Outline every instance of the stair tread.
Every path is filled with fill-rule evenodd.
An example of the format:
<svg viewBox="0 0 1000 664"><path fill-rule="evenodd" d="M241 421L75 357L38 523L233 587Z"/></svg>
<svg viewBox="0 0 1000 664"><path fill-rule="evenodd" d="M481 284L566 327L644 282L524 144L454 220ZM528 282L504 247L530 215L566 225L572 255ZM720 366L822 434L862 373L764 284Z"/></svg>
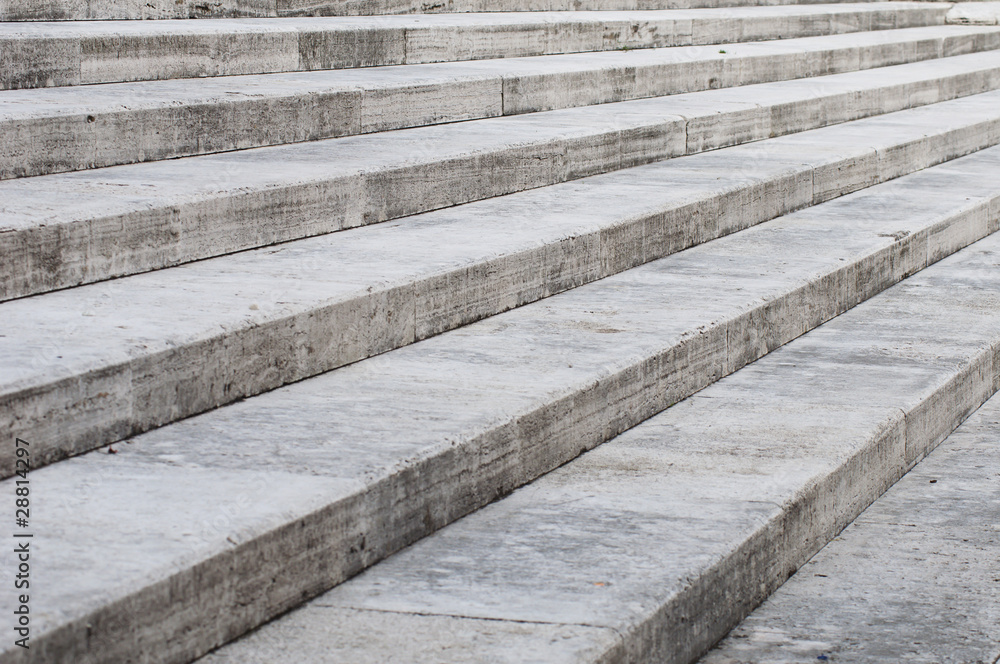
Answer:
<svg viewBox="0 0 1000 664"><path fill-rule="evenodd" d="M704 664L760 663L777 664L815 660L822 656L840 662L894 662L919 645L918 662L995 662L1000 656L1000 585L1000 565L996 556L996 518L1000 508L1000 496L997 492L996 470L1000 465L1000 397L994 396L941 444L815 556L700 661Z"/></svg>
<svg viewBox="0 0 1000 664"><path fill-rule="evenodd" d="M584 23L605 26L628 21L645 21L669 18L678 21L700 19L730 19L759 16L782 17L802 15L828 15L883 12L888 8L903 9L918 9L934 12L951 7L953 3L944 1L932 2L897 0L872 2L839 2L820 4L763 5L726 8L674 9L662 10L500 12L411 15L337 16L265 19L235 19L135 21L9 22L0 21L0 36L63 38L119 35L170 35L254 32L309 31L402 28L417 30L428 30L438 27L506 27L510 26Z"/></svg>
<svg viewBox="0 0 1000 664"><path fill-rule="evenodd" d="M767 218L1000 142L1000 114L994 92L674 161L442 211L381 227L368 227L90 286L0 304L5 320L2 339L4 415L13 433L52 439L35 463L40 464L375 354L659 257L686 246ZM674 208L689 215L691 195L704 201L767 174L771 182L770 207L759 216L721 213L705 227L701 215L676 224L677 231L663 231L663 214ZM667 237L662 243L642 241L650 232ZM3 458L8 475L14 459L11 451ZM624 192L635 192L631 205L621 201ZM714 205L733 205L725 196Z"/></svg>
<svg viewBox="0 0 1000 664"><path fill-rule="evenodd" d="M1000 32L994 8L933 1L623 0L0 0L0 428L21 447L0 445L0 481L27 516L28 483L15 462L30 467L30 528L17 518L12 543L30 542L30 584L6 584L0 625L32 639L0 646L3 664L147 664L302 662L697 662L887 661L928 636L927 660L995 657L994 621L995 497L988 492L1000 412L1000 94Z"/></svg>
<svg viewBox="0 0 1000 664"><path fill-rule="evenodd" d="M17 88L361 67L537 55L755 40L943 24L950 3L889 2L852 4L763 6L743 8L608 12L507 13L258 19L215 19L200 21L110 21L37 23L0 21L0 39L5 67L0 87Z"/></svg>
<svg viewBox="0 0 1000 664"><path fill-rule="evenodd" d="M867 69L947 55L952 47L935 45L935 39L949 39L960 52L960 39L995 36L1000 27L933 26L727 45L674 47L625 52L585 53L447 63L82 86L0 91L0 126L8 133L9 148L0 161L0 178L5 179L344 136L432 124L573 107ZM899 51L887 59L888 49Z"/></svg>
<svg viewBox="0 0 1000 664"><path fill-rule="evenodd" d="M6 299L377 222L733 144L773 137L996 88L995 54L972 54L897 67L781 82L410 129L0 182L0 234L0 247L14 258L0 265L0 297Z"/></svg>
<svg viewBox="0 0 1000 664"><path fill-rule="evenodd" d="M687 661L703 652L749 609L841 529L998 388L995 352L1000 346L1000 284L994 266L1000 258L1000 236L994 235L931 267L507 497L439 531L269 625L199 661L208 663L269 661L275 656L307 664L335 657L344 661L506 661L499 649L518 652L537 643L544 661ZM815 603L830 604L827 594L809 594L797 614L804 619L820 615Z"/></svg>
<svg viewBox="0 0 1000 664"><path fill-rule="evenodd" d="M34 567L59 593L52 601L43 587L36 595L50 609L34 623L42 635L63 623L59 635L96 622L88 615L95 610L125 610L131 620L157 621L164 611L205 624L179 607L188 601L208 612L231 612L238 633L259 618L285 609L418 536L549 470L635 424L935 260L995 230L1000 193L975 194L999 186L987 175L998 159L995 148L743 231L426 341L154 431L117 446L116 453L96 452L31 472L37 494L52 494L34 522L50 542ZM190 523L193 513L233 502L222 529ZM212 571L235 566L248 574L219 581ZM264 578L272 579L263 595L248 590ZM922 200L923 215L900 203ZM118 636L111 639L117 649L132 645ZM246 598L239 609L228 604L233 596ZM360 550L344 551L360 536ZM950 359L931 363L952 370ZM80 576L81 559L90 573ZM966 334L982 329L966 324Z"/></svg>
<svg viewBox="0 0 1000 664"><path fill-rule="evenodd" d="M812 0L677 0L524 0L497 2L493 0L448 0L444 2L427 2L423 0L357 0L350 2L327 0L214 0L211 4L194 0L116 0L110 4L95 4L93 0L5 0L0 5L0 21L35 20L77 20L168 19L242 17L266 17L358 15L429 14L456 12L529 12L583 10L615 10L619 11L814 4ZM820 0L819 4L829 4L832 0Z"/></svg>

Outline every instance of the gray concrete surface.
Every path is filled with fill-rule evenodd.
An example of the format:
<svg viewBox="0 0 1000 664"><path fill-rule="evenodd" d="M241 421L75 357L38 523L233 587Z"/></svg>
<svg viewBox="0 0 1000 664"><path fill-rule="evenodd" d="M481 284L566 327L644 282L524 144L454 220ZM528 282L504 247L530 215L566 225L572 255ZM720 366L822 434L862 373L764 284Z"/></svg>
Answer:
<svg viewBox="0 0 1000 664"><path fill-rule="evenodd" d="M150 163L0 182L0 250L11 259L0 264L0 299L7 299L382 221L702 151L787 134L960 97L966 98L898 116L945 139L943 159L995 144L996 93L975 94L997 88L997 71L972 58L944 60L802 80L774 83L389 132ZM900 168L911 157L900 154L887 157ZM896 115L879 120L892 135ZM916 144L930 146L930 138L916 137ZM915 169L932 163L917 159ZM1000 30L989 37L1000 43Z"/></svg>
<svg viewBox="0 0 1000 664"><path fill-rule="evenodd" d="M0 21L25 21L153 19L355 15L467 12L615 10L619 11L816 4L814 0L653 0L254 0L0 0Z"/></svg>
<svg viewBox="0 0 1000 664"><path fill-rule="evenodd" d="M701 661L705 664L789 664L826 658L830 662L875 664L905 662L917 664L993 664L1000 659L1000 519L1000 397L994 397L803 567Z"/></svg>
<svg viewBox="0 0 1000 664"><path fill-rule="evenodd" d="M0 22L0 77L8 87L68 86L0 91L0 177L152 159L159 162L0 181L0 300L0 342L0 429L32 439L33 649L0 646L0 662L187 663L445 528L302 611L215 656L234 661L426 661L688 661L705 650L999 386L1000 147L1000 27L940 26L973 19L947 4L874 4L696 10L166 21ZM25 17L307 14L560 8L560 0L422 2L381 0L210 0L205 4L88 0L39 0ZM706 386L713 386L607 446L590 451ZM471 514L569 461L569 465L486 511ZM770 44L658 47L767 38ZM23 0L0 0L0 18L25 10ZM846 311L816 334L780 346ZM10 475L10 456L0 451L0 473ZM121 149L122 134L144 137ZM15 564L7 546L0 570Z"/></svg>
<svg viewBox="0 0 1000 664"><path fill-rule="evenodd" d="M996 47L992 28L981 30L940 26L734 45L682 47L634 51L296 73L66 87L0 92L0 130L5 138L5 149L0 156L0 179L6 179L313 140L449 122L558 109L853 71L939 58L942 54ZM1000 55L976 59L985 69Z"/></svg>
<svg viewBox="0 0 1000 664"><path fill-rule="evenodd" d="M544 55L549 54L748 41L943 24L949 4L891 2L810 6L759 7L619 13L605 12L461 14L412 17L404 16L218 20L206 21L109 21L48 23L0 23L0 88L4 89L359 67Z"/></svg>
<svg viewBox="0 0 1000 664"><path fill-rule="evenodd" d="M996 25L1000 24L1000 2L994 1L990 2L965 2L954 5L947 14L947 22L954 24L965 24Z"/></svg>
<svg viewBox="0 0 1000 664"><path fill-rule="evenodd" d="M549 641L554 662L690 662L836 534L998 388L1000 336L1000 237L993 236L930 268L529 485L400 552L290 614L205 658L205 664L275 662L490 662L500 659L503 646L488 637L502 625L516 625L546 639L553 629L585 625L593 630L586 641ZM436 618L423 629L411 629L415 616ZM405 643L390 636L407 629ZM612 630L617 638L612 644L601 630Z"/></svg>
<svg viewBox="0 0 1000 664"><path fill-rule="evenodd" d="M40 465L391 349L622 270L799 207L829 199L1000 142L1000 110L994 93L769 141L762 144L566 186L448 211L383 228L368 228L124 280L0 304L0 354L5 370L0 389L0 422L14 435L32 435L42 440L33 458ZM758 207L754 213L708 216L715 207L737 204L744 195ZM11 473L14 452L0 453L3 475ZM989 188L973 171L968 182ZM992 167L993 151L980 158ZM469 224L482 215L493 222Z"/></svg>
<svg viewBox="0 0 1000 664"><path fill-rule="evenodd" d="M1000 226L1000 196L955 195L979 173L956 162L781 218L375 358L150 432L132 441L32 472L37 502L36 574L45 580L35 595L36 645L29 653L3 653L13 661L180 661L219 645L433 531L575 457L985 234ZM993 238L902 289L903 297L849 313L854 326L901 337L937 330L941 341L930 352L936 381L968 379L949 401L912 393L907 461L932 439L987 387L994 390L993 354L980 358L982 344L1000 344L995 275L981 270L985 262L998 260ZM900 377L901 385L926 386L926 370ZM967 378L964 367L974 356L982 371ZM971 310L963 289L974 291L981 309ZM981 286L966 285L968 274L980 275ZM834 362L840 348L819 354ZM954 327L961 340L948 345Z"/></svg>

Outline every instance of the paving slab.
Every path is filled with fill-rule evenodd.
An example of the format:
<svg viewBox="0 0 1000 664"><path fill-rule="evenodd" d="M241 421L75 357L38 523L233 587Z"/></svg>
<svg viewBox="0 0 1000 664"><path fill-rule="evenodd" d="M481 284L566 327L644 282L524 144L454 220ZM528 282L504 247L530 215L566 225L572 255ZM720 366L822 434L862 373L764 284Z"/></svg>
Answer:
<svg viewBox="0 0 1000 664"><path fill-rule="evenodd" d="M944 106L934 114L886 116L647 167L433 213L383 227L368 227L101 284L0 304L0 355L4 368L0 414L12 434L42 438L34 459L40 465L420 340L526 303L584 284L791 211L903 175L1000 141L1000 112L993 101L955 108ZM975 197L978 188L989 190L996 165L995 149L970 160L977 165L954 182L955 188ZM989 132L976 125L976 109L988 108ZM0 457L5 476L13 472L12 450Z"/></svg>
<svg viewBox="0 0 1000 664"><path fill-rule="evenodd" d="M544 55L549 54L748 41L943 24L949 4L887 2L827 5L629 12L502 13L407 16L251 19L219 19L203 21L111 21L32 23L0 22L0 88L4 89L313 70Z"/></svg>
<svg viewBox="0 0 1000 664"><path fill-rule="evenodd" d="M440 662L489 662L501 648L472 634L459 642L439 638L437 629L410 632L404 645L388 635L409 625L414 616L432 616L455 632L486 620L538 629L577 625L614 630L617 643L568 644L553 658L577 662L688 662L696 658L946 436L997 389L1000 330L997 265L1000 260L1000 237L993 236L935 265L503 499L439 531L269 625L201 660L207 664L267 662L282 658L305 663L339 661L405 661L433 657ZM803 620L815 612L803 605Z"/></svg>
<svg viewBox="0 0 1000 664"><path fill-rule="evenodd" d="M994 397L815 556L701 660L703 664L739 664L820 661L870 663L908 662L932 664L993 664L1000 659L1000 534L996 528L1000 511L1000 445L1000 398ZM379 616L382 622L392 622L388 616Z"/></svg>
<svg viewBox="0 0 1000 664"><path fill-rule="evenodd" d="M944 256L997 229L1000 219L996 198L956 195L953 186L970 178L948 165L805 210L395 351L147 433L112 447L33 471L38 585L33 649L4 652L9 661L184 661L213 648L364 569L382 558L628 429ZM919 395L908 418L907 462L921 451L919 431L932 440L954 420L955 403L996 388L992 359L1000 341L995 272L983 268L997 257L993 240L904 290L932 294L902 300L922 315L927 306L946 321L912 321L900 303L858 323L933 366L898 377L902 385L939 383L931 368L966 380L951 399ZM580 653L607 643L607 630L572 632ZM912 349L908 339L933 330L939 342L932 351ZM819 354L830 363L845 355L838 349ZM980 280L975 290L964 283L971 273Z"/></svg>
<svg viewBox="0 0 1000 664"><path fill-rule="evenodd" d="M941 26L730 45L725 48L698 46L451 63L295 73L0 91L0 129L5 137L5 149L0 156L0 179L5 179L314 140L450 122L566 108L832 74L940 58L944 55L998 46L995 30ZM995 65L995 51L973 60L985 70ZM949 66L943 62L923 73Z"/></svg>
<svg viewBox="0 0 1000 664"><path fill-rule="evenodd" d="M60 21L213 18L246 17L342 16L394 14L430 14L460 12L620 11L819 4L831 4L830 0L531 0L237 0L65 0L0 0L0 21Z"/></svg>
<svg viewBox="0 0 1000 664"><path fill-rule="evenodd" d="M996 93L976 94L998 87L997 71L974 61L950 60L783 82L412 129L0 182L0 251L11 258L0 264L0 299L9 299L387 220L684 155L878 115L908 109L903 121L941 138L941 160L995 144ZM920 136L910 146L919 151L931 139ZM959 98L923 111L911 108ZM836 190L836 173L825 185ZM819 153L837 146L809 148Z"/></svg>

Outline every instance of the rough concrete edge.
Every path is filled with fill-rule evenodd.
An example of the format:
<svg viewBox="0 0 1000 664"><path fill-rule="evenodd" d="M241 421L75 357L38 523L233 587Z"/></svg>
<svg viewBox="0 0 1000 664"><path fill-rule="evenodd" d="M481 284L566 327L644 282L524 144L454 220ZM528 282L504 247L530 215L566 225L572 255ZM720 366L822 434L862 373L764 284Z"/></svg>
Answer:
<svg viewBox="0 0 1000 664"><path fill-rule="evenodd" d="M15 136L21 132L30 137L49 132L64 138L64 142L35 149L18 140L14 153L0 161L0 181L97 169L301 143L405 129L583 107L719 89L797 80L802 76L794 70L787 74L769 69L763 77L754 71L741 72L738 67L733 75L713 86L704 80L683 89L675 85L669 89L639 88L624 91L608 83L598 85L587 100L571 95L552 104L534 88L540 78L549 78L558 86L564 72L478 73L429 85L459 97L474 89L487 100L477 107L461 106L450 115L429 115L422 98L429 86L408 90L391 83L382 88L352 86L308 93L308 99L317 94L327 95L330 103L344 104L346 113L354 114L351 124L327 126L325 131L310 131L307 138L300 136L277 137L272 128L255 136L235 136L229 144L204 144L190 137L178 148L172 145L180 139L174 135L168 142L130 150L128 145L103 150L98 147L114 143L107 135L112 130L144 134L147 122L177 121L176 112L211 108L188 122L211 125L221 115L228 119L233 112L263 114L272 105L276 112L301 112L302 94L289 92L282 96L256 98L250 95L231 105L222 98L191 100L180 103L161 101L159 106L123 110L115 105L72 116L59 113L2 121ZM839 46L803 47L803 52L775 54L770 59L791 60L857 51L858 45ZM853 67L819 74L825 76L914 64L923 60L907 60L885 63L863 59ZM592 73L602 75L613 72L650 73L662 69L663 64L638 64L635 71L625 64L593 66ZM379 109L385 104L405 105L404 93L418 98L412 116L404 114L387 118ZM845 36L882 31L877 25L863 29L781 37L790 40ZM125 82L120 85L167 83L176 80L195 82L198 78L183 78ZM886 49L886 44L861 46L865 55ZM773 41L773 37L751 42L742 37L728 43L744 45ZM305 71L234 75L239 76L278 76ZM700 48L710 45L699 42L664 48ZM550 57L575 56L581 53L558 53L525 57ZM752 61L759 55L737 55L737 61ZM453 63L417 62L415 68ZM594 54L613 55L613 49L585 51ZM655 44L639 44L635 49L659 49ZM991 52L973 45L968 54ZM527 91L520 87L525 80L532 85ZM79 89L79 85L67 85L62 88ZM101 86L119 83L96 83ZM931 24L919 27L941 27Z"/></svg>
<svg viewBox="0 0 1000 664"><path fill-rule="evenodd" d="M390 475L372 487L282 526L267 534L217 555L142 588L137 592L114 601L89 615L58 626L47 634L36 636L36 646L32 652L17 652L12 662L40 662L53 655L60 657L72 653L78 662L126 662L133 654L127 645L137 637L147 641L145 655L149 656L150 624L135 626L128 616L149 615L157 611L164 615L197 614L197 607L212 607L212 600L204 601L198 593L211 590L205 579L226 577L217 573L221 569L253 569L253 560L295 531L305 528L310 531L348 533L339 539L328 535L327 548L341 549L352 542L351 526L374 518L365 503L380 505L393 502L384 499L381 494L396 496L402 491L420 491L421 478L436 476L429 468L442 457L434 455L419 459L417 464ZM478 478L475 492L463 491L464 500L448 506L447 514L437 514L435 520L422 522L422 526L410 532L383 537L382 543L369 538L368 548L354 559L343 560L339 570L327 569L325 577L296 589L296 602L249 606L252 618L234 616L233 624L210 628L199 638L191 625L183 626L185 636L193 641L172 649L164 647L157 651L161 658L147 660L151 662L183 662L204 654L333 587L396 551L544 474L579 453L581 443L587 449L592 449L625 430L656 414L680 399L690 395L754 360L894 285L910 274L893 274L866 280L867 288L847 299L837 288L831 288L834 311L819 306L816 320L805 321L803 326L780 330L781 338L772 339L766 348L759 348L743 357L739 363L726 362L727 366L705 376L690 378L672 393L664 396L668 401L653 408L621 417L618 428L594 433L594 440L582 440L577 431L568 450L552 449L554 455L563 455L541 468L525 463L518 465L511 477ZM516 431L525 420L539 419L539 413L564 410L564 401L574 400L572 395L497 428L492 446L500 447L506 437L512 439L506 443L525 447L524 433ZM477 438L458 448L448 446L439 453L452 459L452 466L464 467L462 456L476 456ZM692 341L700 339L704 344L711 335L707 331L642 364L659 363L678 354L693 353ZM880 249L878 253L888 258L897 255L911 244L924 242L922 233L914 233ZM754 311L759 314L789 301L796 302L812 284L791 290L783 297L759 305ZM854 283L854 279L842 277L865 267L866 260L861 260L831 272L828 279L831 284ZM627 368L604 382L606 389L592 398L618 403L607 391L628 380L631 370ZM703 653L751 610L744 605L733 609L744 612L708 643L702 638L688 651ZM186 588L197 589L187 595L185 606L178 611L176 589ZM749 312L737 318L755 319L766 325L770 317ZM638 651L637 658L642 652L642 643L629 642L626 648L628 652ZM426 512L425 502L409 506L414 515ZM224 598L234 589L224 583L216 593ZM642 633L658 633L662 631L648 624L637 630ZM93 644L98 644L102 659L93 660ZM951 249L956 252L982 237L977 237ZM703 598L710 596L706 590L697 590L694 597ZM839 522L839 528L845 527L856 514ZM387 521L401 521L398 514L389 514ZM990 374L989 387L996 389L996 379ZM734 351L726 345L723 354L731 357ZM343 515L344 505L355 510ZM936 260L918 266L916 273ZM781 542L795 541L781 534ZM803 564L813 553L809 553L796 566ZM425 501L436 501L434 495L427 495ZM992 349L988 354L992 362L995 353ZM888 270L895 260L886 260ZM724 594L728 597L734 593L727 589ZM168 600L169 606L156 606ZM160 640L169 639L168 635L160 635ZM731 321L726 321L721 327L727 328ZM680 614L690 615L691 611L687 609ZM585 430L590 422L581 422ZM404 514L402 520L413 521ZM766 597L758 597L757 604ZM88 645L81 649L81 641ZM273 572L265 570L267 577Z"/></svg>
<svg viewBox="0 0 1000 664"><path fill-rule="evenodd" d="M214 0L207 2L180 0L174 2L155 0L139 3L134 8L122 7L122 3L93 10L94 0L61 0L49 3L54 7L42 10L23 7L32 0L0 0L0 22L11 22L155 20L345 16L362 16L426 14L568 11L613 11L732 8L771 6L876 2L885 0L705 0L676 1L620 0L610 4L607 0L583 2L579 0L517 0L513 4L508 0L358 0L316 0L303 7L294 7L296 3L285 0ZM941 0L918 0L940 4Z"/></svg>
<svg viewBox="0 0 1000 664"><path fill-rule="evenodd" d="M335 17L311 30L293 24L273 31L257 22L257 29L245 30L226 28L213 34L150 30L122 34L115 21L88 22L90 30L49 33L45 28L4 35L0 44L9 52L0 69L0 91L25 90L72 86L207 78L422 64L469 62L517 57L533 57L724 44L749 43L911 29L942 27L949 5L937 3L917 3L919 7L890 2L877 4L877 10L829 11L825 24L817 23L818 13L789 14L786 20L776 21L771 15L731 17L713 30L707 20L668 17L615 18L602 22L566 18L481 25L470 20L466 25L429 24L425 27L401 24L357 26L339 30ZM189 57L177 57L178 52L186 52ZM711 7L691 11L714 11Z"/></svg>
<svg viewBox="0 0 1000 664"><path fill-rule="evenodd" d="M866 447L859 450L817 484L807 487L783 512L754 533L685 590L684 594L674 597L643 624L637 626L624 638L630 661L662 662L666 664L694 664L760 605L831 540L837 536L893 485L943 442L1000 389L1000 344L994 339L992 345L955 369L950 376L922 401L874 431ZM798 539L788 534L797 529L808 529L811 520L820 521L816 514L830 514L832 506L822 503L822 498L839 495L831 487L847 482L849 477L865 475L860 469L878 466L881 459L882 474L874 479L826 525L825 530L811 532L811 545L806 548L794 547ZM784 567L761 564L756 555L761 549L785 552L783 559L793 561ZM686 644L682 654L658 652L656 647L666 640ZM716 618L709 629L700 634L695 631L701 624L688 618L693 615L712 615ZM911 419L930 420L944 416L947 425L935 428L915 424ZM976 383L978 388L964 394L955 385L965 379ZM898 458L883 458L898 445ZM608 661L617 661L609 650ZM915 448L917 458L909 458Z"/></svg>
<svg viewBox="0 0 1000 664"><path fill-rule="evenodd" d="M48 465L145 431L165 425L180 418L172 412L167 420L157 419L158 413L144 413L144 419L123 420L119 417L106 418L96 427L91 427L85 434L69 443L64 441L62 446L41 448L34 461L40 465ZM949 129L945 133L922 137L917 142L942 140L945 135L954 136L962 146L957 152L952 148L930 161L922 161L906 171L894 170L890 173L880 173L874 180L856 183L854 188L838 190L838 195L884 181L995 145L998 138L991 135L974 138L974 143L961 140L961 136L969 130L970 125L957 129ZM263 389L230 394L230 400L223 402L211 402L206 409L199 404L199 409L185 412L184 417L194 415L235 400L239 396L247 397L275 389L285 384L340 367L342 363L314 369L307 376L301 373L282 377L281 381L272 383ZM116 394L115 389L121 389L115 381L132 379L121 379L121 370L130 376L135 363L125 366L115 367L116 373L104 368L90 375L96 375L105 385L114 389L102 389L109 394ZM12 452L6 455L0 449L0 478L10 476L14 465ZM45 386L45 393L71 385L80 379L76 376ZM37 387L31 386L21 391L31 399L42 393ZM978 122L975 126L997 126L997 117ZM588 174L572 174L565 179L576 179ZM643 163L662 160L656 154ZM691 119L677 116L688 127ZM710 147L704 145L693 152L707 151ZM368 355L360 355L352 361L364 360ZM814 201L818 203L828 200L829 195ZM4 397L13 404L14 395ZM966 99L977 96L973 94L960 97ZM690 153L683 149L674 149L680 153ZM898 112L905 112L914 109L907 107ZM923 108L928 104L920 104L915 108ZM712 143L711 147L726 147ZM789 131L786 135L791 135L797 132ZM959 100L949 99L941 103ZM805 127L797 131L806 131ZM383 352L390 349L378 349Z"/></svg>
<svg viewBox="0 0 1000 664"><path fill-rule="evenodd" d="M946 23L957 25L1000 25L1000 1L986 1L984 2L964 2L955 4L948 12L946 16Z"/></svg>
<svg viewBox="0 0 1000 664"><path fill-rule="evenodd" d="M1000 389L1000 342L994 337L989 347L977 352L943 376L934 389L908 410L895 408L881 421L874 424L865 443L818 482L807 483L781 513L759 524L759 528L737 544L683 592L655 611L655 616L623 636L621 628L612 628L618 637L593 662L653 661L674 664L695 661L718 640L719 628L698 631L699 617L712 616L712 626L721 621L735 624L781 586L783 582L916 465L909 452L914 449L923 459ZM532 622L506 618L485 618L481 616L425 613L417 611L394 610L387 612L418 617L430 615L472 622L486 620L513 623ZM682 653L644 649L645 643L683 645ZM347 611L377 611L359 606L320 605ZM555 622L542 624L579 627L579 623ZM837 489L848 485L861 490L847 493ZM791 565L770 565L773 560L791 561ZM656 622L671 622L666 630L657 628ZM971 390L959 390L957 385L973 385ZM852 477L864 477L864 483L851 482ZM733 596L745 598L744 602L733 604Z"/></svg>

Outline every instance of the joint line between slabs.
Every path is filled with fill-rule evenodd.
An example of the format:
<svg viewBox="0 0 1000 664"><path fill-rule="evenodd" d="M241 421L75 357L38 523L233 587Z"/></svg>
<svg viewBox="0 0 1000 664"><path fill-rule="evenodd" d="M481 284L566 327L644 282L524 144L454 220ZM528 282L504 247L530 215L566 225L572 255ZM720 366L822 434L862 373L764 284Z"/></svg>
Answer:
<svg viewBox="0 0 1000 664"><path fill-rule="evenodd" d="M413 611L404 611L388 609L382 609L364 608L352 606L332 605L318 603L313 606L320 608L343 609L358 611L406 615L412 615L426 617L441 617L465 620L476 620L513 623L517 624L563 626L575 626L598 629L606 629L610 630L620 637L622 636L618 629L612 626L581 623L529 620L452 614L431 612Z"/></svg>

